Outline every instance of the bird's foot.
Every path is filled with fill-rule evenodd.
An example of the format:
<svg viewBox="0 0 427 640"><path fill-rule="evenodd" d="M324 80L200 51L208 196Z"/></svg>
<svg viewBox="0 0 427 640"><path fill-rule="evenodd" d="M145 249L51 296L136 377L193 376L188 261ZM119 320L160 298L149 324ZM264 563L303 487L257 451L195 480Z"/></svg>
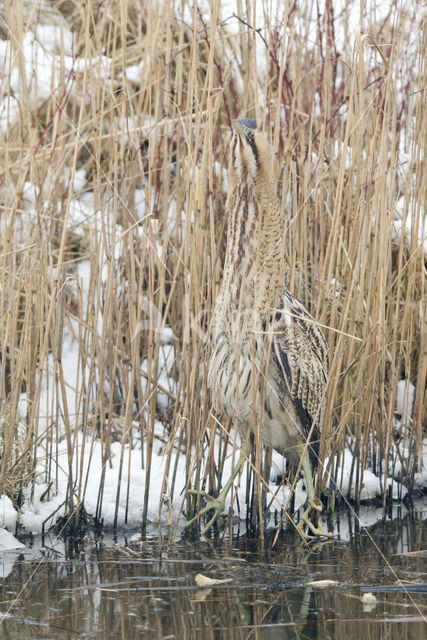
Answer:
<svg viewBox="0 0 427 640"><path fill-rule="evenodd" d="M298 532L305 542L319 537L333 538L333 534L324 530L321 524L315 525L310 517L310 513L313 511L319 513L323 510L323 506L319 498L310 498L308 501L308 505L302 516L300 521L296 527ZM309 533L306 532L306 526L309 530Z"/></svg>
<svg viewBox="0 0 427 640"><path fill-rule="evenodd" d="M214 513L201 532L203 536L209 531L219 516L224 512L225 508L226 493L223 491L216 497L211 496L207 492L200 490L188 490L193 495L204 498L206 504L193 518L186 523L185 528L188 528L202 517L213 509Z"/></svg>

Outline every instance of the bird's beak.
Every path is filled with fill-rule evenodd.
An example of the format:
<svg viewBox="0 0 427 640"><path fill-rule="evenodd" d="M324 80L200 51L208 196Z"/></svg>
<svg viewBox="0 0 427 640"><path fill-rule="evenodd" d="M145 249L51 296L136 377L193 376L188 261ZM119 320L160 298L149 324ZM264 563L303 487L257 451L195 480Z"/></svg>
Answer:
<svg viewBox="0 0 427 640"><path fill-rule="evenodd" d="M247 127L244 126L238 119L232 121L233 126L236 132L241 138L247 139Z"/></svg>
<svg viewBox="0 0 427 640"><path fill-rule="evenodd" d="M257 124L255 120L247 118L241 119L236 119L232 121L233 126L235 130L242 139L248 141L253 131L257 128Z"/></svg>

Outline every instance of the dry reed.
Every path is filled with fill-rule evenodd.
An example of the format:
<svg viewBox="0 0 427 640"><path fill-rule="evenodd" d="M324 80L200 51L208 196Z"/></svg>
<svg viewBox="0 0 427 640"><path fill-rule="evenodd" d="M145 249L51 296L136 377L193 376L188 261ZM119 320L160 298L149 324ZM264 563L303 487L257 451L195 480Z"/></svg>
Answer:
<svg viewBox="0 0 427 640"><path fill-rule="evenodd" d="M426 411L427 334L425 253L420 238L427 189L425 84L426 34L419 1L404 10L392 4L386 17L376 21L374 3L364 3L363 31L353 30L349 14L336 15L330 2L319 15L286 1L276 21L265 1L266 28L255 25L255 2L236 2L238 20L212 0L209 11L201 12L191 3L95 2L54 2L44 5L7 0L2 11L2 36L12 47L3 67L0 251L0 384L1 452L0 488L17 500L23 485L31 487L40 472L53 493L58 448L67 447L69 484L68 505L71 510L84 499L87 477L83 471L83 456L97 438L102 442L105 474L113 441L121 441L121 465L125 465L124 448L135 436L145 445L134 452L147 472L146 493L141 498L145 526L156 419L165 424L166 483L173 489L176 470L172 449L186 457L188 487L207 483L210 490L218 489L230 425L213 418L206 387L207 327L221 277L225 243L226 168L231 119L238 116L256 117L273 141L279 190L288 222L287 238L292 269L300 274L298 291L326 331L331 351L331 366L321 458L331 457L330 471L336 475L343 447L352 446L360 488L366 465L387 476L389 455L401 456L403 480L410 488L415 470L420 468ZM55 21L72 27L74 59L70 69L63 43L58 43L59 67L52 58L50 96L39 99L23 53L25 33ZM396 433L394 417L397 383L404 378L416 386L413 416L405 432ZM175 334L171 388L162 377L160 330L167 325ZM78 365L73 386L64 379L63 360L67 334L77 342ZM257 454L253 478L268 474L269 460ZM102 476L96 516L102 518L104 480ZM140 64L137 77L126 78L127 67ZM220 438L219 460L214 458L214 431ZM88 279L83 284L76 266L84 263ZM93 203L77 215L75 201ZM80 171L85 170L85 185L78 186ZM85 435L79 450L77 430ZM45 460L35 460L42 447ZM143 198L145 214L136 206ZM26 409L19 408L25 393Z"/></svg>

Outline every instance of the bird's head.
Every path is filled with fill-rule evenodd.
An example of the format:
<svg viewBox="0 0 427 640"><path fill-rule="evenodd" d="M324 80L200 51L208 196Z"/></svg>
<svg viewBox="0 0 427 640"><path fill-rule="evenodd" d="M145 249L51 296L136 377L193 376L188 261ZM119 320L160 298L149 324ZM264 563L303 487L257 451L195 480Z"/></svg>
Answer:
<svg viewBox="0 0 427 640"><path fill-rule="evenodd" d="M232 176L240 183L246 182L248 178L255 182L266 180L270 180L272 176L273 160L272 148L266 137L259 129L255 120L247 118L242 119L233 120L233 124L234 134L231 149L230 165L229 169Z"/></svg>

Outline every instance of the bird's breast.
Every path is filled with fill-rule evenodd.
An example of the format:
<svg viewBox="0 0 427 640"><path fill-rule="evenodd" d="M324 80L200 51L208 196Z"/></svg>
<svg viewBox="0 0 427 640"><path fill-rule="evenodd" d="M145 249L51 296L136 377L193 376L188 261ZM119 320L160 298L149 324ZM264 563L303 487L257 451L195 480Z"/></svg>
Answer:
<svg viewBox="0 0 427 640"><path fill-rule="evenodd" d="M208 384L216 408L224 411L228 416L241 423L253 422L257 399L265 372L266 354L266 342L262 327L262 320L252 308L241 309L230 306L217 305L211 323L211 341L212 349L208 375Z"/></svg>
<svg viewBox="0 0 427 640"><path fill-rule="evenodd" d="M215 406L224 411L230 417L244 421L249 420L252 373L257 357L254 335L249 329L250 320L236 310L231 312L229 318L214 317L211 326L211 341L212 349L208 375L208 383Z"/></svg>

